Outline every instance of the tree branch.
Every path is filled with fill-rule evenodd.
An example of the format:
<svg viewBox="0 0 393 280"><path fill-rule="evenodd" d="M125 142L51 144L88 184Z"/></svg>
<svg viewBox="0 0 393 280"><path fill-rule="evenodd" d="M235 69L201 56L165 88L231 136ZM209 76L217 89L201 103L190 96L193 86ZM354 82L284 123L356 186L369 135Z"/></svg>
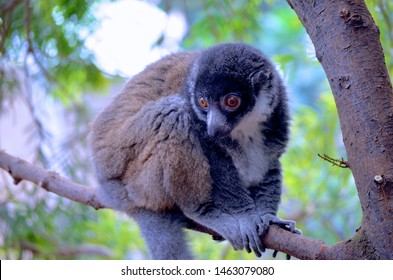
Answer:
<svg viewBox="0 0 393 280"><path fill-rule="evenodd" d="M48 191L69 199L92 207L96 209L109 208L97 199L95 188L75 183L61 176L54 172L48 171L40 167L31 164L21 159L12 156L0 150L0 168L8 172L13 178L16 185L22 180L26 180L34 183ZM267 248L282 252L300 259L317 259L323 257L325 252L330 248L321 241L312 239L299 235L291 233L275 225L271 225L268 232L263 241ZM212 235L215 240L222 240L222 237L217 233L193 221L189 220L187 227L189 229Z"/></svg>
<svg viewBox="0 0 393 280"><path fill-rule="evenodd" d="M47 171L41 167L35 166L21 159L12 156L0 150L0 167L9 173L14 179L14 183L17 184L22 180L26 180L36 184L48 191L69 199L92 207L96 209L107 208L98 199L94 188L75 183L65 178L60 176L56 172Z"/></svg>

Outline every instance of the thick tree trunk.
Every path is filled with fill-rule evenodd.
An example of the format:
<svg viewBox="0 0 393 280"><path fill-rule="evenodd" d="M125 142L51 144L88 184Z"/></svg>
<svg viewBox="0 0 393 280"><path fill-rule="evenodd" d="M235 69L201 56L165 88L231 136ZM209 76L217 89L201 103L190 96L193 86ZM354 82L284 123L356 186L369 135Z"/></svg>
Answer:
<svg viewBox="0 0 393 280"><path fill-rule="evenodd" d="M354 177L362 207L363 215L361 227L351 240L339 243L332 247L320 257L324 258L365 259L393 259L393 92L391 83L385 63L383 51L379 38L379 32L363 0L342 0L338 1L324 0L287 0L295 11L306 29L315 47L317 57L325 71L334 95L338 111L349 164ZM337 215L340 215L340 209L337 209Z"/></svg>

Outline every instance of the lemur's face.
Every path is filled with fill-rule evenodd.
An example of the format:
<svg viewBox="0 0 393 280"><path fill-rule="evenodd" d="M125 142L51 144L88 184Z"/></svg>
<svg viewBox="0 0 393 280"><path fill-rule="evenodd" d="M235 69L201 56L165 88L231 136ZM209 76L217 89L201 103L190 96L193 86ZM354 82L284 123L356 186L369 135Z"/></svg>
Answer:
<svg viewBox="0 0 393 280"><path fill-rule="evenodd" d="M261 53L254 49L240 45L233 47L223 45L219 48L211 48L202 52L193 64L190 70L188 81L188 93L192 107L198 118L206 123L207 133L212 137L226 137L237 127L242 130L258 129L256 125L270 114L274 105L275 95L276 90L272 82L272 77L273 67ZM248 126L241 128L238 126Z"/></svg>
<svg viewBox="0 0 393 280"><path fill-rule="evenodd" d="M240 121L247 112L251 111L254 106L256 101L256 97L253 93L248 85L243 81L239 81L234 78L217 73L216 75L207 77L203 74L200 75L196 82L192 99L194 111L196 110L197 116L206 123L208 136L217 137L224 137L229 135L234 128Z"/></svg>

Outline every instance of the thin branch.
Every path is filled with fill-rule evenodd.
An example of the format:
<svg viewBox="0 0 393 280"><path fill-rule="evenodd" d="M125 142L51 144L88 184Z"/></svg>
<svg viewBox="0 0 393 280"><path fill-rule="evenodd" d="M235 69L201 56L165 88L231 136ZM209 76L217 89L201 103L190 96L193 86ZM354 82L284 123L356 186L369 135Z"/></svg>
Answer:
<svg viewBox="0 0 393 280"><path fill-rule="evenodd" d="M263 240L264 244L267 248L282 252L299 259L329 259L334 258L335 251L333 247L327 245L322 241L309 238L302 235L294 234L288 231L283 229L276 225L270 225L269 230L267 234Z"/></svg>
<svg viewBox="0 0 393 280"><path fill-rule="evenodd" d="M14 179L14 183L17 184L21 181L24 180L30 181L38 185L48 191L69 199L73 201L88 205L96 209L107 208L97 199L95 188L75 183L63 177L54 172L48 171L40 167L31 164L21 159L19 159L8 154L3 151L0 151L0 167L9 173Z"/></svg>
<svg viewBox="0 0 393 280"><path fill-rule="evenodd" d="M31 181L48 191L69 199L73 201L88 205L96 209L109 208L97 199L95 188L78 184L60 176L56 172L47 171L40 167L31 164L21 159L12 156L0 150L0 167L9 173L13 177L16 185L23 180ZM275 225L271 225L267 234L263 238L264 243L268 249L277 250L300 259L311 259L326 258L326 252L331 248L321 241L308 238L301 235L294 234ZM214 240L222 240L222 237L217 233L201 225L189 220L187 228L212 235Z"/></svg>
<svg viewBox="0 0 393 280"><path fill-rule="evenodd" d="M326 154L320 155L319 153L318 156L324 160L329 162L332 163L333 166L337 166L341 168L350 168L350 167L347 161L346 162L343 158L339 159L335 159L331 157Z"/></svg>

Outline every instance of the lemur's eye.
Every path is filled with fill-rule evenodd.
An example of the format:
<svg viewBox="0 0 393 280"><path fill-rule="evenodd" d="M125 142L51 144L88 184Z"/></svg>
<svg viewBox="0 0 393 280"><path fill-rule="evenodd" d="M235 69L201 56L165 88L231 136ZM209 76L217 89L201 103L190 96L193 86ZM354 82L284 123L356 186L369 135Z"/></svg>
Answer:
<svg viewBox="0 0 393 280"><path fill-rule="evenodd" d="M241 99L238 96L234 95L227 95L229 96L225 97L224 103L227 108L231 110L235 110L239 107L241 103Z"/></svg>
<svg viewBox="0 0 393 280"><path fill-rule="evenodd" d="M206 99L202 97L200 97L199 100L199 104L203 109L207 109L208 107L208 103Z"/></svg>

